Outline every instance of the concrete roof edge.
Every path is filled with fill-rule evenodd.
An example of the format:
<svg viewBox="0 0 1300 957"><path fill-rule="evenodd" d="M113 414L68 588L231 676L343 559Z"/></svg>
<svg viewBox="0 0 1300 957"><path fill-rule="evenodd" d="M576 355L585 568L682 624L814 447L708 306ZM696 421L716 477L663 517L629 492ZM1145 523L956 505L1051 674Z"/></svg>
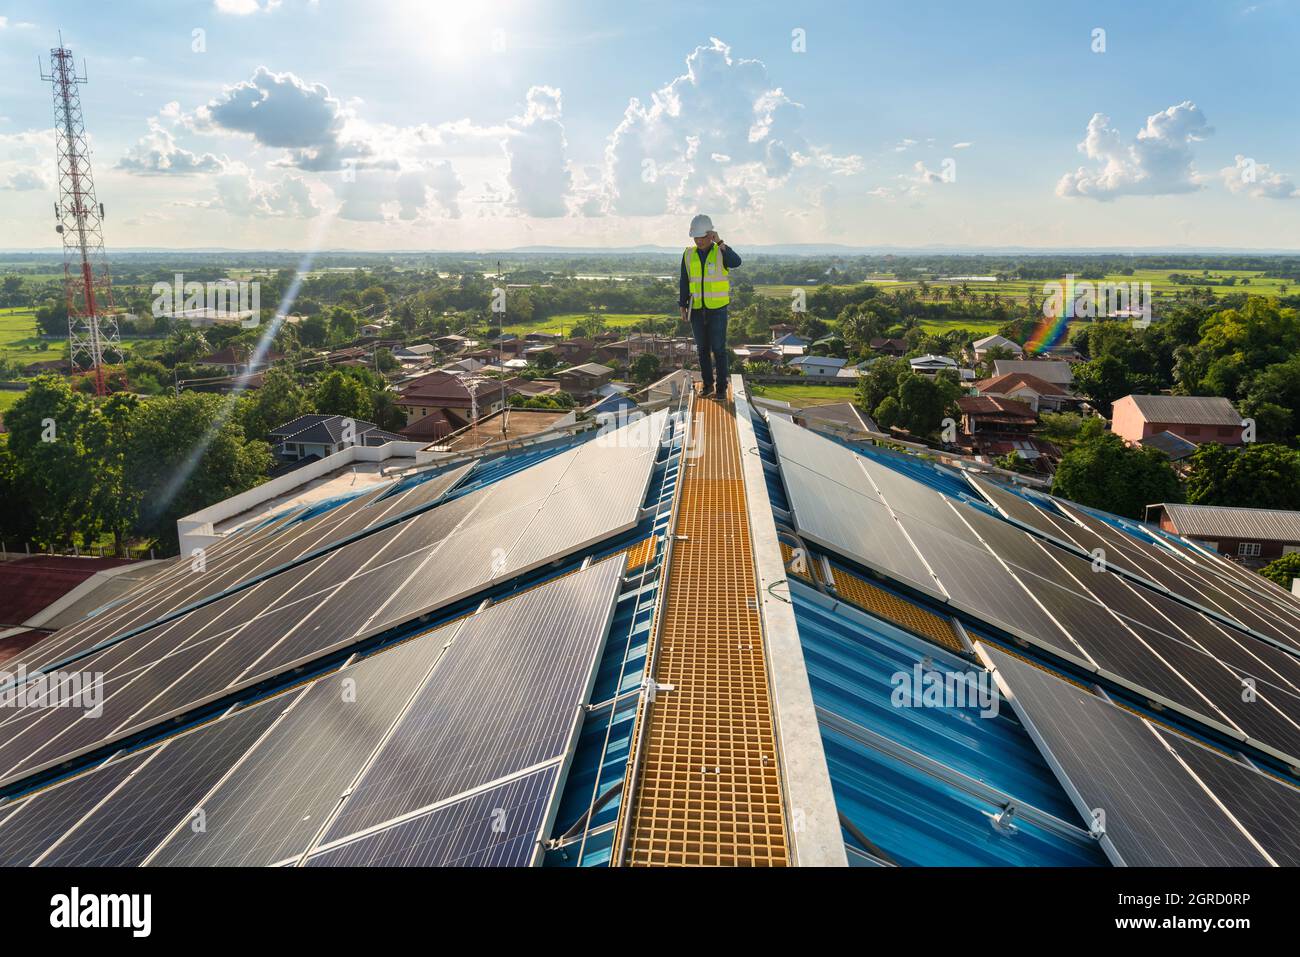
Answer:
<svg viewBox="0 0 1300 957"><path fill-rule="evenodd" d="M757 441L749 411L748 399L742 375L731 375L732 394L737 397L734 413L737 425L765 645L767 649L773 708L787 812L792 823L790 837L794 864L801 866L848 866L843 837L792 604L771 594L771 587L787 579L775 527L761 459L756 455Z"/></svg>

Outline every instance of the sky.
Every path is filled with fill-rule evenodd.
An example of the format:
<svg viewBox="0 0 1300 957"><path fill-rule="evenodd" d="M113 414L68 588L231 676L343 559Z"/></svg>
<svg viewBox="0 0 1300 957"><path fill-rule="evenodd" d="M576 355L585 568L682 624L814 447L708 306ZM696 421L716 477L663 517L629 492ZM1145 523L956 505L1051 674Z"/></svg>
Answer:
<svg viewBox="0 0 1300 957"><path fill-rule="evenodd" d="M806 243L909 247L1219 247L1300 250L1300 0L1093 0L894 2L591 3L550 0L133 0L129 2L0 0L0 248L52 249L56 177L51 88L37 69L61 37L90 77L80 90L108 248L158 248L490 250L530 245L606 246L682 245L693 213L709 212L721 236L736 246Z"/></svg>

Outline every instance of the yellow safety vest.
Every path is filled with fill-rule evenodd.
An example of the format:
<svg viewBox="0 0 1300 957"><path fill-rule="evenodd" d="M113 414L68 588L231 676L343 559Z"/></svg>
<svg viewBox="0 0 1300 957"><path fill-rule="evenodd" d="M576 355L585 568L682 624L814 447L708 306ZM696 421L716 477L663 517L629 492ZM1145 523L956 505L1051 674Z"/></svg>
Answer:
<svg viewBox="0 0 1300 957"><path fill-rule="evenodd" d="M684 252L684 258L692 300L692 307L697 309L702 307L712 309L723 307L729 304L729 272L723 261L719 248L716 244L709 250L702 269L696 246L688 247Z"/></svg>

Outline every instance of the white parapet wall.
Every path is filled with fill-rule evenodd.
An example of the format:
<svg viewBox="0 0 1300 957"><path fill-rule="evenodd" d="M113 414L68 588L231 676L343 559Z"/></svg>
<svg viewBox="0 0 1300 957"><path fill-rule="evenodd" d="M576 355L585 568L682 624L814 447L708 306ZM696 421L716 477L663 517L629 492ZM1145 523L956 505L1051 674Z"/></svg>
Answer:
<svg viewBox="0 0 1300 957"><path fill-rule="evenodd" d="M177 520L177 527L181 555L190 555L196 549L205 548L225 537L215 532L215 525L255 508L309 482L358 462L382 462L392 458L409 459L412 466L425 443L413 441L394 441L378 446L353 446L315 461Z"/></svg>

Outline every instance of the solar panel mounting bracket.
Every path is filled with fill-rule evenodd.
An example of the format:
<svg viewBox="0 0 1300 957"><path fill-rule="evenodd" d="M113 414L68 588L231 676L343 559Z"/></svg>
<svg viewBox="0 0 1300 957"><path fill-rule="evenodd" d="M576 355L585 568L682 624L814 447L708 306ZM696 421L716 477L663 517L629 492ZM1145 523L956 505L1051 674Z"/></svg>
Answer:
<svg viewBox="0 0 1300 957"><path fill-rule="evenodd" d="M1015 803L1008 803L997 815L989 815L993 828L1000 833L1009 836L1018 833L1018 828L1014 821L1017 809Z"/></svg>

